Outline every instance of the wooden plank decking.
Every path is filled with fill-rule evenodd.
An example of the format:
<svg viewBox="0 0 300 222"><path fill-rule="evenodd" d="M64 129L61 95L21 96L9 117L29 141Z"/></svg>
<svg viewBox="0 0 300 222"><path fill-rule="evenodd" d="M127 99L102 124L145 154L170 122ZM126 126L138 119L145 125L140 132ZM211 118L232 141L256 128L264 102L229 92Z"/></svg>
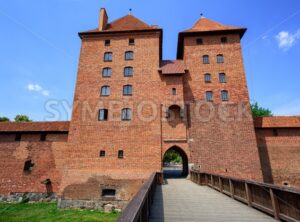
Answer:
<svg viewBox="0 0 300 222"><path fill-rule="evenodd" d="M151 209L150 222L186 222L195 221L193 222L206 221L208 222L213 221L228 221L232 222L236 221L241 222L246 221L261 222L276 221L271 217L235 200L232 199L206 186L200 186L186 179L167 179L167 185L157 186L153 204Z"/></svg>

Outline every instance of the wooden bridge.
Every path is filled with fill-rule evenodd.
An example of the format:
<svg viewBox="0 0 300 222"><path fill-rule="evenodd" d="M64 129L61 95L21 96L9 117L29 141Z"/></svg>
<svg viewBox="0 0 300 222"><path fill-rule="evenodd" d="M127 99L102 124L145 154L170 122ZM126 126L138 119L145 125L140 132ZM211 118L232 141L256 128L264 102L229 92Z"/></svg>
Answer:
<svg viewBox="0 0 300 222"><path fill-rule="evenodd" d="M269 184L260 183L215 175L195 171L191 171L190 180L183 178L167 179L163 185L158 185L161 183L159 174L153 174L133 199L128 205L119 218L118 222L133 222L137 221L144 222L174 222L178 221L182 222L189 221L248 221L263 222L280 220L293 222L300 221L300 190L274 186Z"/></svg>

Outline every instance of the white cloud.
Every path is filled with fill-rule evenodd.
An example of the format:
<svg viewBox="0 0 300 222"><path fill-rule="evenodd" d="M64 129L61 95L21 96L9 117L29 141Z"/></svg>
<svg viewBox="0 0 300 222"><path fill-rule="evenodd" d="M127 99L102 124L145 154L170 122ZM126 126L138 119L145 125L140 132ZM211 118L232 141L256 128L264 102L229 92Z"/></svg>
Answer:
<svg viewBox="0 0 300 222"><path fill-rule="evenodd" d="M28 84L26 87L26 88L28 91L32 91L40 93L45 96L49 96L50 94L51 93L47 90L43 89L43 87L38 84Z"/></svg>
<svg viewBox="0 0 300 222"><path fill-rule="evenodd" d="M277 39L278 43L278 47L286 50L293 46L300 37L300 29L295 33L290 33L286 31L282 31L278 33L275 37Z"/></svg>

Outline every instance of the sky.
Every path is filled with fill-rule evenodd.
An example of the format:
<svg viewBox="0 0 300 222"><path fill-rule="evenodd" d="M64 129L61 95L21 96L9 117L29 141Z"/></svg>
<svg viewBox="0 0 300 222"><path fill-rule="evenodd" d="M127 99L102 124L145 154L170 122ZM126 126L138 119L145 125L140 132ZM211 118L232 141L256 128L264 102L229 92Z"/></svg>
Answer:
<svg viewBox="0 0 300 222"><path fill-rule="evenodd" d="M133 0L12 0L0 2L0 25L1 29L0 42L0 116L6 116L12 119L18 114L25 114L35 121L64 120L70 119L81 43L78 32L96 28L98 24L100 7L106 7L110 22L127 14L131 7L134 15L150 25L158 25L164 29L163 50L163 59L176 59L176 52L178 33L191 27L199 18L201 13L206 17L226 25L247 27L248 31L242 39L242 46L250 99L254 102L273 111L274 115L300 115L300 0L275 1L271 0L253 0L249 1L231 0L153 0L149 1ZM60 112L53 116L48 109L59 108Z"/></svg>

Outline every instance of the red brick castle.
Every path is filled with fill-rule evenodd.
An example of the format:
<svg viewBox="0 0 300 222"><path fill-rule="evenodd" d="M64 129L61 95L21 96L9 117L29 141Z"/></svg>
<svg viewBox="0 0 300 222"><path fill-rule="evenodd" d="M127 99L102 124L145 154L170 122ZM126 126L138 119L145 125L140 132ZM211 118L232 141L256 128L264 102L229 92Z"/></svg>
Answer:
<svg viewBox="0 0 300 222"><path fill-rule="evenodd" d="M162 160L165 153L171 149L179 152L183 159L183 175L188 175L189 166L212 173L295 187L300 187L300 117L270 117L253 119L249 106L249 98L240 42L246 30L245 28L226 26L205 18L200 18L191 29L178 33L177 60L162 60L163 30L156 26L150 26L132 15L128 15L109 23L105 9L100 10L99 28L93 30L79 33L82 43L73 108L72 121L65 122L0 123L0 159L1 173L0 195L4 198L15 193L55 193L61 199L60 207L92 206L98 208L111 201L122 209L152 172L162 172Z"/></svg>

